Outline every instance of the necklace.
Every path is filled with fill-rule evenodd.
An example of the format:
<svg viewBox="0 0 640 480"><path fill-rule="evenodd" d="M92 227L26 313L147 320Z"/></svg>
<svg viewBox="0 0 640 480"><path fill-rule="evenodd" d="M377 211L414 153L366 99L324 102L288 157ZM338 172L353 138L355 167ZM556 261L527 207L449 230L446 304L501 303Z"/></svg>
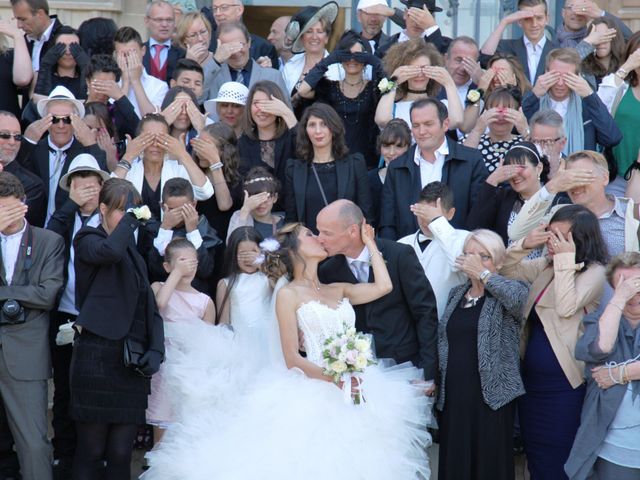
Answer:
<svg viewBox="0 0 640 480"><path fill-rule="evenodd" d="M413 94L427 94L427 89L421 90L414 90L407 88L407 92Z"/></svg>
<svg viewBox="0 0 640 480"><path fill-rule="evenodd" d="M463 304L462 308L468 308L475 307L480 299L484 296L484 293L476 297L471 296L468 291L464 297L465 301L464 306Z"/></svg>
<svg viewBox="0 0 640 480"><path fill-rule="evenodd" d="M354 83L351 83L346 80L347 79L342 80L344 83L345 84L353 87L356 86L362 85L364 83L364 79L362 78L360 78L360 80Z"/></svg>
<svg viewBox="0 0 640 480"><path fill-rule="evenodd" d="M340 82L337 82L339 93L337 91L335 97L335 103L332 105L340 116L343 118L345 124L356 126L359 122L361 114L361 108L367 100L369 96L366 92L365 82L362 80L356 84L349 84L344 80ZM350 97L346 95L343 83L353 86L359 86L357 95L354 97Z"/></svg>

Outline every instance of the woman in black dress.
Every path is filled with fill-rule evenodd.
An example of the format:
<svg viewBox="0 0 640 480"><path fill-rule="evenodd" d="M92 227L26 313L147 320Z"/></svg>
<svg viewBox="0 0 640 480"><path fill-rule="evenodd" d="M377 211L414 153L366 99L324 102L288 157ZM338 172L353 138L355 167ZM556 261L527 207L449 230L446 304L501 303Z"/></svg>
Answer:
<svg viewBox="0 0 640 480"><path fill-rule="evenodd" d="M514 479L513 441L514 399L525 393L519 370L519 333L523 317L522 312L529 291L525 283L507 279L497 273L505 256L505 248L501 238L495 233L488 230L476 230L470 234L465 243L463 253L456 261L456 265L470 279L465 284L452 288L445 312L439 322L438 343L441 382L437 407L440 412L439 480L459 479L493 480Z"/></svg>
<svg viewBox="0 0 640 480"><path fill-rule="evenodd" d="M378 130L374 120L376 108L381 94L377 86L385 74L381 60L372 54L370 45L352 30L348 30L342 36L333 52L317 64L305 77L298 90L298 94L302 97L319 101L331 105L343 120L346 131L346 143L350 153L361 153L365 158L368 168L372 169L378 167L378 156L376 150L376 141ZM330 65L340 63L345 71L345 78L339 81L330 80L324 76ZM365 79L365 67L371 65L371 80Z"/></svg>
<svg viewBox="0 0 640 480"><path fill-rule="evenodd" d="M141 197L130 182L120 179L109 179L102 187L99 207L102 224L98 227L83 227L74 238L77 298L79 311L75 325L78 335L74 344L71 366L71 414L76 423L78 437L73 469L73 480L97 479L106 459L106 479L130 479L131 454L138 424L144 424L151 375L157 372L164 355L164 341L163 326L147 276L147 270L143 258L138 252L134 232L138 230L138 246L142 241L143 234L138 217L129 209L141 204ZM142 354L137 371L123 363L125 344L134 341Z"/></svg>
<svg viewBox="0 0 640 480"><path fill-rule="evenodd" d="M373 222L373 210L365 161L361 153L349 154L344 139L344 126L340 118L333 108L323 103L316 103L306 109L298 128L297 139L297 158L288 160L286 171L285 205L287 222L302 222L311 230L316 232L316 216L323 207L336 200L344 198L353 201L362 209L368 222Z"/></svg>
<svg viewBox="0 0 640 480"><path fill-rule="evenodd" d="M238 141L238 148L240 156L240 171L244 177L252 167L259 166L266 168L277 177L284 186L286 161L294 156L295 148L295 140L297 120L293 112L287 105L281 89L274 83L270 81L259 81L252 86L249 92L241 123L243 132Z"/></svg>

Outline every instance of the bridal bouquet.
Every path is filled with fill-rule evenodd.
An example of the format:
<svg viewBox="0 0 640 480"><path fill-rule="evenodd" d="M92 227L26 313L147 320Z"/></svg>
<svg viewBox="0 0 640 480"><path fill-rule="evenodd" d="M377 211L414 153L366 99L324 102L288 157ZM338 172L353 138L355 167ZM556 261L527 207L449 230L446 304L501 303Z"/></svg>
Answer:
<svg viewBox="0 0 640 480"><path fill-rule="evenodd" d="M354 377L358 378L358 374L362 373L368 366L376 363L372 347L372 337L356 331L354 327L345 326L344 331L338 335L330 337L324 341L323 358L323 373L333 378L336 383L342 381L345 398L351 399L351 378ZM360 403L360 396L359 394L353 399L356 404Z"/></svg>

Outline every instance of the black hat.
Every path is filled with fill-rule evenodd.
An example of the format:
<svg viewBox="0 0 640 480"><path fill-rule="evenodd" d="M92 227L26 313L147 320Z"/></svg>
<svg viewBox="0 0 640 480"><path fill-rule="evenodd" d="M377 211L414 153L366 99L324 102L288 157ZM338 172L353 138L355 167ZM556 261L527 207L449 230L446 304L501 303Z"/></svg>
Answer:
<svg viewBox="0 0 640 480"><path fill-rule="evenodd" d="M286 39L291 43L291 52L295 54L304 52L304 48L301 41L302 35L321 19L325 19L330 25L334 22L338 14L338 4L333 1L331 1L320 7L306 7L296 13L291 19L285 30Z"/></svg>
<svg viewBox="0 0 640 480"><path fill-rule="evenodd" d="M423 9L422 8L425 4L428 10L433 13L442 11L444 10L436 5L436 0L400 0L400 2L409 8L412 7Z"/></svg>

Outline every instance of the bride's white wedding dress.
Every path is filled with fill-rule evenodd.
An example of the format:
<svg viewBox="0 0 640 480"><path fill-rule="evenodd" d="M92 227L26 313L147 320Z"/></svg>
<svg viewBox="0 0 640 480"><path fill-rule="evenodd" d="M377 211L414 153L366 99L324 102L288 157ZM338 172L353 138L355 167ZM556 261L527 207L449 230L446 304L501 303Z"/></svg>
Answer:
<svg viewBox="0 0 640 480"><path fill-rule="evenodd" d="M150 468L143 478L169 480L289 480L410 480L430 477L426 450L431 440L425 428L430 414L429 400L410 381L421 379L421 371L408 364L390 366L376 365L368 368L363 375L363 392L366 402L360 405L346 403L340 390L332 383L308 378L302 372L272 366L259 372L250 372L242 368L242 362L227 362L227 368L213 368L200 354L195 362L187 355L176 361L168 377L174 383L180 397L177 422L167 431L161 444L148 455ZM305 302L297 310L298 324L303 333L307 359L321 366L324 340L355 324L355 312L346 298L334 308L316 301ZM208 389L212 389L218 381L222 388L210 392L210 400L207 405Z"/></svg>

